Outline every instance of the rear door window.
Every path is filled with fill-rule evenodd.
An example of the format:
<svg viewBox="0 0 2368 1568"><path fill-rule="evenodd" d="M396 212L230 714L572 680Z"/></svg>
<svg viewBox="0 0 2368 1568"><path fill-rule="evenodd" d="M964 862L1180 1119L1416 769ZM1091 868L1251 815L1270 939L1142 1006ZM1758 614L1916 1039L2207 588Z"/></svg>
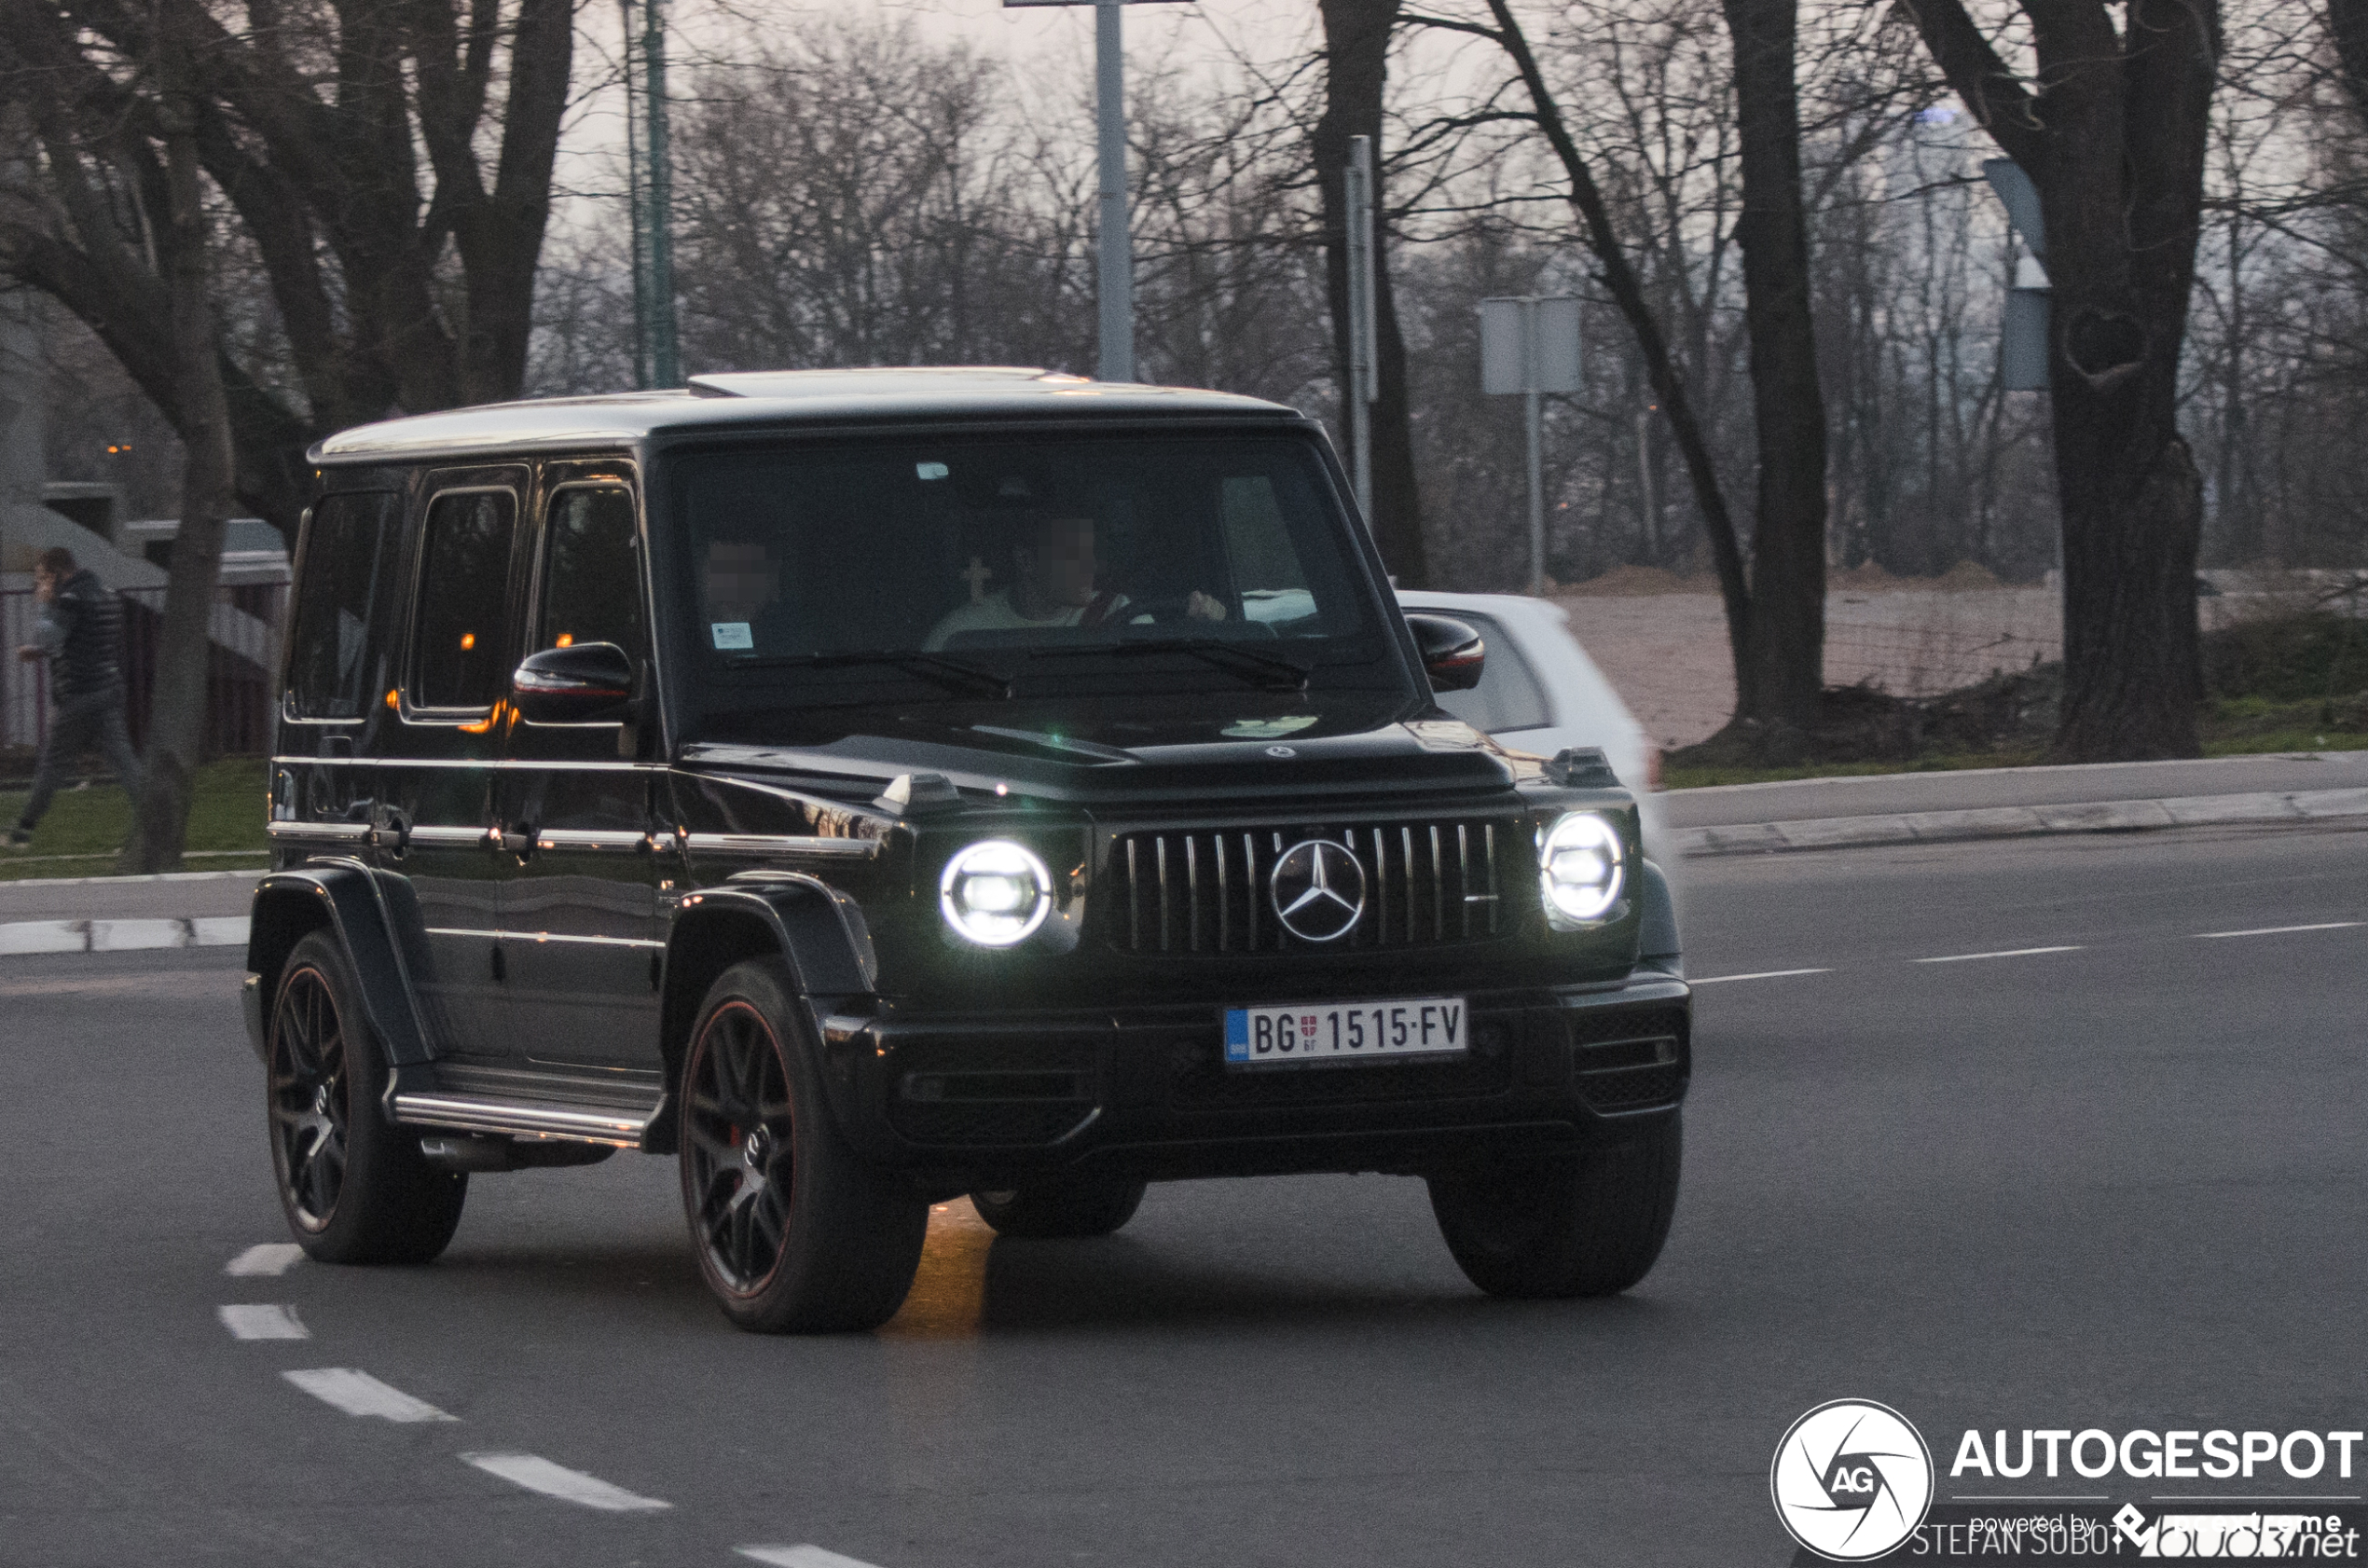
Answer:
<svg viewBox="0 0 2368 1568"><path fill-rule="evenodd" d="M505 630L508 571L517 512L515 493L507 489L478 489L440 493L430 504L425 524L410 685L411 702L420 708L484 710L505 693L510 668Z"/></svg>
<svg viewBox="0 0 2368 1568"><path fill-rule="evenodd" d="M399 495L387 490L326 496L315 508L304 543L302 575L296 592L288 666L288 705L292 718L317 721L357 721L365 714L379 681L376 627L379 596L390 589L401 511Z"/></svg>

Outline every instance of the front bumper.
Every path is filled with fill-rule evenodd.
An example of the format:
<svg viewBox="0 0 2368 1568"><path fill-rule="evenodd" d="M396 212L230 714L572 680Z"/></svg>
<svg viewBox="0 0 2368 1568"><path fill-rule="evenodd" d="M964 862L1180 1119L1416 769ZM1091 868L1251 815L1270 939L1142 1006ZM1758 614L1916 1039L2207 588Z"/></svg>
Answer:
<svg viewBox="0 0 2368 1568"><path fill-rule="evenodd" d="M829 1017L821 1021L826 1075L843 1125L864 1156L945 1193L1074 1172L1154 1179L1346 1170L1423 1174L1496 1159L1561 1152L1620 1139L1677 1109L1690 1075L1690 991L1683 981L1650 970L1611 985L1470 992L1472 1044L1467 1057L1241 1070L1223 1066L1219 1009L1205 1005L966 1016Z"/></svg>

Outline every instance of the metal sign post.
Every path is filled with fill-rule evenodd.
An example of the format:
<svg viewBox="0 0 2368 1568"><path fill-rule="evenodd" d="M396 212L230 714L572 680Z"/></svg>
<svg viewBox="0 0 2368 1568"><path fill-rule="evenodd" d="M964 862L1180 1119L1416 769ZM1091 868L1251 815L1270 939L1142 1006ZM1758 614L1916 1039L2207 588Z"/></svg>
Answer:
<svg viewBox="0 0 2368 1568"><path fill-rule="evenodd" d="M2052 285L2044 269L2046 240L2041 201L2033 181L2012 158L1985 159L1982 172L2005 207L2011 228L2030 254L2018 259L2002 321L2001 357L2003 390L2046 390L2050 387L2049 351L2052 314Z"/></svg>
<svg viewBox="0 0 2368 1568"><path fill-rule="evenodd" d="M1370 523L1371 508L1370 404L1378 397L1375 314L1376 307L1375 190L1370 137L1352 136L1348 161L1344 171L1348 301L1350 321L1348 375L1344 394L1351 433L1355 493L1360 512Z"/></svg>
<svg viewBox="0 0 2368 1568"><path fill-rule="evenodd" d="M1480 305L1483 393L1492 394L1521 393L1524 398L1529 501L1530 592L1542 595L1546 585L1542 460L1542 394L1575 392L1580 390L1580 301L1573 296L1485 298Z"/></svg>
<svg viewBox="0 0 2368 1568"><path fill-rule="evenodd" d="M1097 378L1123 382L1136 380L1130 220L1126 161L1122 7L1128 4L1176 3L1179 0L1002 0L1006 8L1093 5L1096 13L1096 129L1098 171L1097 285L1099 325Z"/></svg>

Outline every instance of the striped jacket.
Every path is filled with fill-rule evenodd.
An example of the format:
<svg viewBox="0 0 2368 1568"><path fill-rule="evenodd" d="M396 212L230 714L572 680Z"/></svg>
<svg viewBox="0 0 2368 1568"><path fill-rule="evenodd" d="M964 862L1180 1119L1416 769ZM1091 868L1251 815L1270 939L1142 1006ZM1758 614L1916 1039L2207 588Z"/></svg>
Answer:
<svg viewBox="0 0 2368 1568"><path fill-rule="evenodd" d="M38 642L49 656L52 694L59 700L105 690L123 682L123 600L88 568L80 568L60 585L51 602L43 607Z"/></svg>

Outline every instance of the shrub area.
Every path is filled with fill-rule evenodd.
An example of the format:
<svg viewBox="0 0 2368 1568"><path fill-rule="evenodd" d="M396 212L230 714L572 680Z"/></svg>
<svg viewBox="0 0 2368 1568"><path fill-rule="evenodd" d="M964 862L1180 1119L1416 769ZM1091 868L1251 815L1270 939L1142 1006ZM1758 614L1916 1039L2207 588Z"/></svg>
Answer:
<svg viewBox="0 0 2368 1568"><path fill-rule="evenodd" d="M1817 723L1808 733L1774 734L1756 724L1731 724L1704 742L1670 752L1664 762L1664 785L1673 789L1812 777L2037 764L2047 761L2061 695L2061 666L2047 663L1925 699L1899 698L1866 686L1827 689ZM2202 643L2206 695L2198 719L2205 756L2368 748L2368 621L2314 610L2244 622L2206 634Z"/></svg>
<svg viewBox="0 0 2368 1568"><path fill-rule="evenodd" d="M111 782L77 788L70 784L59 793L28 849L5 852L0 860L0 880L105 874L111 872L131 823L131 803L123 791ZM206 765L198 771L186 847L195 857L183 869L210 870L261 866L266 859L267 764L262 758L226 758ZM0 826L13 826L24 805L29 781L20 777L0 787Z"/></svg>

